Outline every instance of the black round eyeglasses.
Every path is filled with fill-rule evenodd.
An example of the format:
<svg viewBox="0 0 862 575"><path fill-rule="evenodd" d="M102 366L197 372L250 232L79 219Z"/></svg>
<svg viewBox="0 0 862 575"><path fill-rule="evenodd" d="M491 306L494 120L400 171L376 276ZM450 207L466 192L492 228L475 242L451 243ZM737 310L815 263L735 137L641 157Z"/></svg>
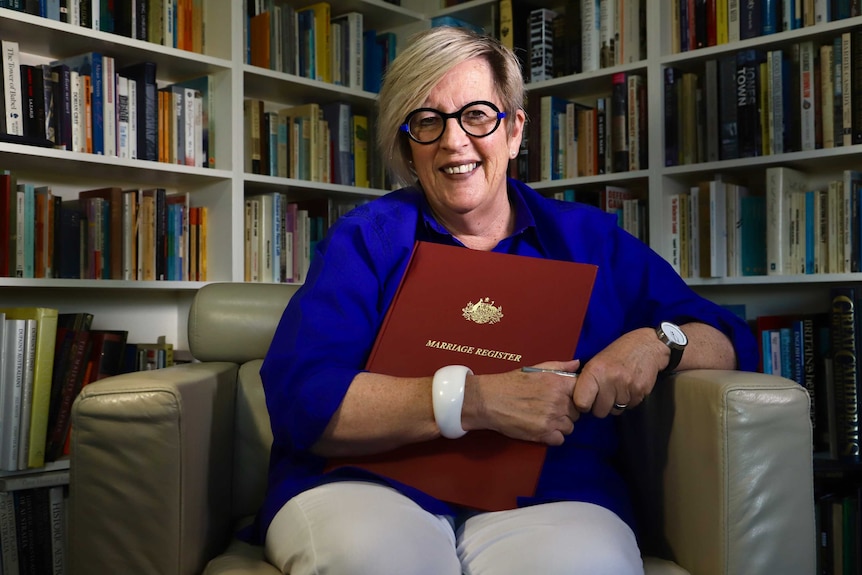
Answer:
<svg viewBox="0 0 862 575"><path fill-rule="evenodd" d="M414 141L421 144L430 144L436 141L443 135L448 118L456 118L463 131L468 135L479 138L488 136L498 128L502 119L506 117L506 112L501 112L493 103L486 101L475 101L465 105L458 111L451 113L445 113L432 108L420 108L413 111L406 117L405 123L399 127L404 132Z"/></svg>

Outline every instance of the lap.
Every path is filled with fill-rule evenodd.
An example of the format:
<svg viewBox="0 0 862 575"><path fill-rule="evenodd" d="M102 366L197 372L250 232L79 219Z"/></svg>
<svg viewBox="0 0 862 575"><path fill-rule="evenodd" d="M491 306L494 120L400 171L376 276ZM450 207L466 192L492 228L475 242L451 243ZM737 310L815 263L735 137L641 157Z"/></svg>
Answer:
<svg viewBox="0 0 862 575"><path fill-rule="evenodd" d="M570 575L612 573L616 575L644 573L634 535L626 524L610 511L592 504L573 502L552 503L508 511L476 514L464 522L455 533L452 518L430 514L394 489L374 483L347 481L323 485L296 496L281 509L268 530L265 547L268 560L285 573L296 575L323 573L359 575L461 575L496 575L534 573Z"/></svg>

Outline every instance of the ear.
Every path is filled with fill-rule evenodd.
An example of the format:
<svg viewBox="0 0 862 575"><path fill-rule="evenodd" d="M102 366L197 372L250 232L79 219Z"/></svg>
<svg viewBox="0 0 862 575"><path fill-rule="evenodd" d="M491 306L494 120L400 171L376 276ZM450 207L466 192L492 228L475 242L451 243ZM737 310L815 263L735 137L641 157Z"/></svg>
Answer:
<svg viewBox="0 0 862 575"><path fill-rule="evenodd" d="M519 150L523 136L523 132L526 120L525 112L519 108L511 117L507 118L512 124L512 131L509 137L509 143L510 157L516 157Z"/></svg>

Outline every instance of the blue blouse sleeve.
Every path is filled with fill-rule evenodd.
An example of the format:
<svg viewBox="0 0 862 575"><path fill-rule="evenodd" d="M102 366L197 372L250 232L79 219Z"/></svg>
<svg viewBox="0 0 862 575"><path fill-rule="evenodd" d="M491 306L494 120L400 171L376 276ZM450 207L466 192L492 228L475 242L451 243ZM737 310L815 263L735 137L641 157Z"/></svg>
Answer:
<svg viewBox="0 0 862 575"><path fill-rule="evenodd" d="M305 283L292 298L284 312L261 369L261 374L275 442L294 451L307 451L321 435L340 404L352 380L363 368L385 310L385 288L388 272L385 268L391 257L384 257L375 228L361 217L343 217L333 227L326 239L318 243Z"/></svg>
<svg viewBox="0 0 862 575"><path fill-rule="evenodd" d="M599 271L588 311L588 318L584 333L592 333L598 348L584 351L583 357L594 354L622 333L643 327L656 327L662 320L676 323L699 322L710 325L727 335L733 344L737 355L738 369L752 372L758 368L758 349L752 331L745 321L732 312L699 295L687 285L667 261L645 244L616 225L614 218L598 216L594 213L582 220L579 227L584 236L580 241L589 246L581 253L584 258L599 265Z"/></svg>

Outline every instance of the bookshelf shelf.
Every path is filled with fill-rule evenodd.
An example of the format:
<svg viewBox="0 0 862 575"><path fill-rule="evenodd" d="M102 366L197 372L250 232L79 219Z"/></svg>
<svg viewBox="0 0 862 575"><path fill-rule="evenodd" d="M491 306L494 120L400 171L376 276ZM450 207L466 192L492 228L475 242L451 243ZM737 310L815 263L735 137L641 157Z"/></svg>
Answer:
<svg viewBox="0 0 862 575"><path fill-rule="evenodd" d="M377 95L373 93L312 79L249 65L245 65L243 69L244 94L245 98L252 98L275 102L296 101L314 101L321 103L336 101L344 101L361 108L370 108L375 104Z"/></svg>
<svg viewBox="0 0 862 575"><path fill-rule="evenodd" d="M350 197L373 197L385 195L389 191L371 188L365 188L329 183L313 182L306 180L251 174L245 174L246 191L258 193L272 191L278 191L285 192L288 196L297 195L329 196Z"/></svg>

